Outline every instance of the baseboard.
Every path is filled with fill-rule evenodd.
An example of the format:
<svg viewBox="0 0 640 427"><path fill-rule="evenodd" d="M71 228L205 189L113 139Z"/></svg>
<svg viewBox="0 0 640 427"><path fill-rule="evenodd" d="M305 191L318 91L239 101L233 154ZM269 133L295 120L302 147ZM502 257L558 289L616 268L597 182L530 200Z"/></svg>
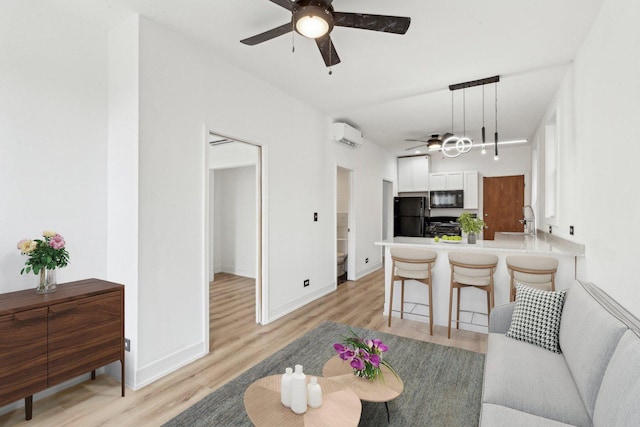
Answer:
<svg viewBox="0 0 640 427"><path fill-rule="evenodd" d="M216 273L225 273L243 277L254 279L256 278L255 271L248 269L239 269L232 266L221 266L218 268L216 268Z"/></svg>
<svg viewBox="0 0 640 427"><path fill-rule="evenodd" d="M383 268L382 262L378 262L363 270L356 272L356 276L355 280L359 280Z"/></svg>
<svg viewBox="0 0 640 427"><path fill-rule="evenodd" d="M310 294L285 303L268 311L266 325L310 303L323 296L324 296L336 290L336 282L334 282L329 285L321 288L315 291Z"/></svg>
<svg viewBox="0 0 640 427"><path fill-rule="evenodd" d="M137 390L148 385L161 378L207 355L205 343L201 341L184 349L174 353L164 358L138 369L132 382L131 387L133 390Z"/></svg>

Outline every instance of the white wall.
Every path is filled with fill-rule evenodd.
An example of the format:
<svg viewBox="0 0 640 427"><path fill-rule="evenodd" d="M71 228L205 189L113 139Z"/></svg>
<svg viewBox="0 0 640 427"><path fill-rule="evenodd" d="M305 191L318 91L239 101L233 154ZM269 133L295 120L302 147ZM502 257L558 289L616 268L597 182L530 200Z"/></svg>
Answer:
<svg viewBox="0 0 640 427"><path fill-rule="evenodd" d="M204 275L205 146L202 134L203 123L224 134L264 144L267 240L267 321L272 320L295 309L320 296L335 289L335 180L336 156L328 139L328 120L320 113L215 58L210 51L194 44L158 25L142 18L140 52L141 87L140 152L140 244L139 384L145 384L193 357L203 348L208 314L203 312L204 289L207 281ZM375 196L361 191L356 203L361 206L362 236L368 247L360 252L372 258L380 252L372 243L380 237L382 163L389 155L376 148L368 147L350 152L354 159L368 158L350 169L366 168L359 176L365 190L375 181ZM319 222L313 222L313 212L319 212ZM310 287L302 287L304 279L310 279Z"/></svg>
<svg viewBox="0 0 640 427"><path fill-rule="evenodd" d="M251 278L256 278L256 166L246 166L237 168L217 169L214 174L215 188L214 195L215 215L213 219L216 231L216 237L214 241L214 248L215 272L223 272Z"/></svg>
<svg viewBox="0 0 640 427"><path fill-rule="evenodd" d="M350 201L351 196L350 187L350 171L346 169L338 167L337 170L337 213L349 213Z"/></svg>
<svg viewBox="0 0 640 427"><path fill-rule="evenodd" d="M633 0L606 0L599 15L548 111L547 116L557 112L560 175L559 224L553 234L585 244L586 256L579 273L580 278L594 282L640 318L640 294L636 284L638 252L634 226L640 207L637 184L640 180L640 170L637 166L640 150L637 140L637 121L640 116L640 50L638 46L640 31L636 18L640 15L640 3ZM544 212L543 164L544 160L544 132L545 118L538 129L535 139L538 144L537 161L539 165L538 179L540 204L538 215ZM569 225L575 226L575 236L569 236ZM615 224L615 231L610 227Z"/></svg>
<svg viewBox="0 0 640 427"><path fill-rule="evenodd" d="M107 41L105 32L75 19L42 2L15 0L3 0L0 5L0 130L0 221L4 230L0 235L0 292L34 288L37 280L33 274L19 275L26 259L15 247L22 238L41 238L42 230L53 229L64 236L70 256L70 264L58 272L58 282L64 282L92 277L107 279Z"/></svg>

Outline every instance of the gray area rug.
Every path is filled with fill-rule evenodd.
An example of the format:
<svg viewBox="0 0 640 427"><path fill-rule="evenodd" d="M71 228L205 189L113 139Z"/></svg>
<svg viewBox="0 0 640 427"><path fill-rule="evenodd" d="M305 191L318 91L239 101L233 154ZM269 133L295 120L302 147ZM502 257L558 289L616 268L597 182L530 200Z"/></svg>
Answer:
<svg viewBox="0 0 640 427"><path fill-rule="evenodd" d="M484 355L477 353L349 326L336 323L325 322L281 350L254 366L163 425L168 427L179 426L252 426L245 412L243 398L246 388L256 380L266 376L283 373L285 368L301 363L307 375L321 376L323 367L327 360L336 355L332 345L350 334L350 328L363 338L379 338L390 347L385 357L397 371L404 384L404 391L399 397L388 404L391 418L388 424L385 404L363 402L360 426L477 426L480 414Z"/></svg>

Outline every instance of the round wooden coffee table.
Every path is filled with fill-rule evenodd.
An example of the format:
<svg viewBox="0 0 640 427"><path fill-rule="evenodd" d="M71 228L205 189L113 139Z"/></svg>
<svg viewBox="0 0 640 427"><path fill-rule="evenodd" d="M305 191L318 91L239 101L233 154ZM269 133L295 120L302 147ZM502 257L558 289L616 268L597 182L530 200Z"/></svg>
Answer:
<svg viewBox="0 0 640 427"><path fill-rule="evenodd" d="M310 408L303 415L297 415L289 408L283 407L280 398L281 375L274 375L257 380L248 387L244 395L244 403L248 416L256 427L294 427L326 425L336 426L357 426L359 422L362 408L360 400L356 393L340 382L318 376L318 383L322 387L323 399L322 407L316 409ZM311 376L307 375L308 381Z"/></svg>
<svg viewBox="0 0 640 427"><path fill-rule="evenodd" d="M386 367L382 365L382 370L383 378L375 381L371 381L354 375L353 369L348 362L343 360L336 355L327 362L323 368L323 376L343 384L355 392L358 397L363 401L385 403L388 417L389 418L388 402L398 397L402 392L404 388L402 380Z"/></svg>

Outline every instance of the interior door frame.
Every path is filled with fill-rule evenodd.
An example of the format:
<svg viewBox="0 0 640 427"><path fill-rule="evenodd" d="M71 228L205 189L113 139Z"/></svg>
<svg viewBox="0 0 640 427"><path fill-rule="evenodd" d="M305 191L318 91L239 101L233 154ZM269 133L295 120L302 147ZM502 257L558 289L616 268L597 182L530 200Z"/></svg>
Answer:
<svg viewBox="0 0 640 427"><path fill-rule="evenodd" d="M212 255L210 237L213 225L211 220L210 203L209 153L210 141L212 137L229 140L227 142L237 142L257 147L256 176L256 276L255 281L256 299L255 322L261 324L268 324L268 312L263 308L268 307L268 276L265 268L267 256L266 215L266 193L265 189L266 175L266 157L267 147L257 143L233 136L229 136L214 130L209 126L205 124L204 140L205 150L205 234L206 238L205 251L205 289L204 296L206 319L205 325L207 349L209 342L209 278L211 274L210 259Z"/></svg>

